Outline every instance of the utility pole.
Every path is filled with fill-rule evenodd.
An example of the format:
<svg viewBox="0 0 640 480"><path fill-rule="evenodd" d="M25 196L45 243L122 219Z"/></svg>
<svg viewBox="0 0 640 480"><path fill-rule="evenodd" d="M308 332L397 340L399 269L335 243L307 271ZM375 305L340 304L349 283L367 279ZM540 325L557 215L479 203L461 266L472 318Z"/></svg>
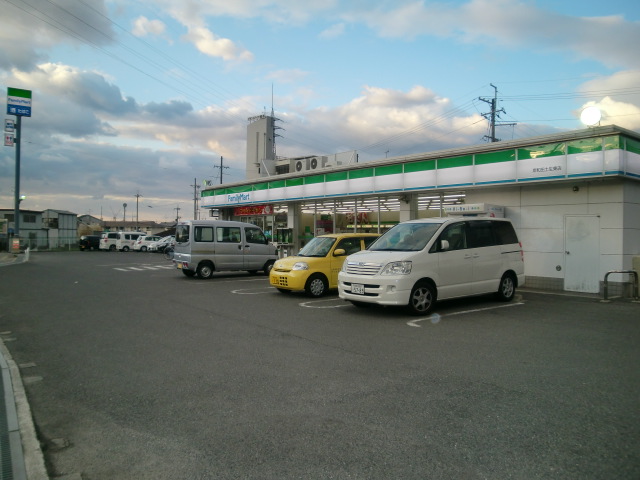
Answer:
<svg viewBox="0 0 640 480"><path fill-rule="evenodd" d="M497 109L497 87L492 84L489 85L494 88L494 97L490 99L479 97L479 100L489 104L491 109L489 113L480 114L486 119L489 120L490 126L490 135L486 135L483 137L491 142L497 142L501 139L496 138L495 131L496 125L500 126L515 125L517 123L499 123L497 124L496 120L499 116L500 113L506 113L503 108Z"/></svg>
<svg viewBox="0 0 640 480"><path fill-rule="evenodd" d="M178 206L173 210L176 210L176 226L178 222L180 217L179 216L179 212L181 209L178 204Z"/></svg>
<svg viewBox="0 0 640 480"><path fill-rule="evenodd" d="M136 231L139 231L139 199L141 196L138 191L138 193L135 195L136 199Z"/></svg>
<svg viewBox="0 0 640 480"><path fill-rule="evenodd" d="M198 220L199 215L198 214L198 203L199 199L198 194L198 190L200 189L200 185L197 184L197 180L198 179L194 178L194 183L195 184L191 185L194 189L194 220Z"/></svg>
<svg viewBox="0 0 640 480"><path fill-rule="evenodd" d="M223 182L222 180L223 178L223 169L227 169L230 167L224 166L223 165L223 158L221 155L220 160L220 166L218 166L214 165L214 168L216 168L220 169L220 184L224 183Z"/></svg>

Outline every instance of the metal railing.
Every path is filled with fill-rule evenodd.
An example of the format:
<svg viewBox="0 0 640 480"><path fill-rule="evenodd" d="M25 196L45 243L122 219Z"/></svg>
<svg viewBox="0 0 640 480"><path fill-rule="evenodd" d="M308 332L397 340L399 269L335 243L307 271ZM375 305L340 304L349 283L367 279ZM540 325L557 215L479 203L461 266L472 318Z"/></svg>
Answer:
<svg viewBox="0 0 640 480"><path fill-rule="evenodd" d="M603 302L609 302L608 295L609 286L608 279L609 275L614 274L629 274L633 277L632 294L635 302L639 301L640 291L639 293L638 273L634 270L622 270L620 271L610 271L605 274L604 281L604 297Z"/></svg>

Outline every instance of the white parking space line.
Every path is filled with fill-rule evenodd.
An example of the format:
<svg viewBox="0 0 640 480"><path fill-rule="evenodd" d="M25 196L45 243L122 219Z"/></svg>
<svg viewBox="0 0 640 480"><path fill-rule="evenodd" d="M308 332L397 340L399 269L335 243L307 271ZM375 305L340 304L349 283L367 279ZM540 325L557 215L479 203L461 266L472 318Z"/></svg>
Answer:
<svg viewBox="0 0 640 480"><path fill-rule="evenodd" d="M255 288L251 289L242 289L232 290L231 293L241 295L256 295L270 293L274 289L271 287L263 287L259 289ZM255 291L257 290L267 290L265 291Z"/></svg>
<svg viewBox="0 0 640 480"><path fill-rule="evenodd" d="M130 266L125 268L117 267L111 267L115 270L127 272L136 271L156 271L160 269L163 270L174 269L173 265L141 265L139 266Z"/></svg>
<svg viewBox="0 0 640 480"><path fill-rule="evenodd" d="M299 303L299 306L307 308L326 309L348 307L352 305L338 298L331 298L327 299L312 300L308 301ZM330 305L322 306L317 304L323 302L340 302L340 305Z"/></svg>
<svg viewBox="0 0 640 480"><path fill-rule="evenodd" d="M439 323L443 318L474 313L518 306L524 305L524 301L523 303L520 296L516 303L512 303L490 307L468 310L443 314L434 313L425 318L421 318L409 321L407 324L408 326L420 328L422 326L418 323L428 321L433 324Z"/></svg>

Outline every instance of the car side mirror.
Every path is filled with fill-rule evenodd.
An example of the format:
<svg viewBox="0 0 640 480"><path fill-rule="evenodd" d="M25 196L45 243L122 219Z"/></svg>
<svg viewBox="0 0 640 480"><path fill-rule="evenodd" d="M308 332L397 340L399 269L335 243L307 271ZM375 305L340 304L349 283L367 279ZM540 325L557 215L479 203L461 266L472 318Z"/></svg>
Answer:
<svg viewBox="0 0 640 480"><path fill-rule="evenodd" d="M339 248L335 250L334 249L333 256L342 256L346 255L346 251L344 249L340 248Z"/></svg>
<svg viewBox="0 0 640 480"><path fill-rule="evenodd" d="M441 240L441 251L446 251L450 249L450 245L448 240Z"/></svg>

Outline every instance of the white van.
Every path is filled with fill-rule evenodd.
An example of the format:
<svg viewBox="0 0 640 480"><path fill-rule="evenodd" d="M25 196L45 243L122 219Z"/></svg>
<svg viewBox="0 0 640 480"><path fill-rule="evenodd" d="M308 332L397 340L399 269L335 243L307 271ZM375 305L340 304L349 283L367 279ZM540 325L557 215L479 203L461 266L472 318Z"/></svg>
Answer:
<svg viewBox="0 0 640 480"><path fill-rule="evenodd" d="M196 275L202 279L208 279L212 277L214 271L247 271L254 273L260 270L268 275L278 257L276 247L270 243L260 228L254 225L241 222L217 220L191 220L178 223L176 230L173 263L187 276L192 277Z"/></svg>
<svg viewBox="0 0 640 480"><path fill-rule="evenodd" d="M524 264L522 247L512 224L508 219L473 217L457 217L414 220L396 225L382 236L367 249L349 256L344 263L338 279L339 296L357 306L366 304L395 305L406 306L411 313L421 315L428 313L437 300L441 300L480 294L495 293L501 300L508 301L513 298L517 286L524 284Z"/></svg>
<svg viewBox="0 0 640 480"><path fill-rule="evenodd" d="M126 232L122 231L118 233L116 244L116 248L117 250L125 252L133 249L134 244L139 237L145 236L146 232Z"/></svg>
<svg viewBox="0 0 640 480"><path fill-rule="evenodd" d="M99 246L100 250L112 251L116 251L116 244L118 236L118 232L106 232L102 234Z"/></svg>

